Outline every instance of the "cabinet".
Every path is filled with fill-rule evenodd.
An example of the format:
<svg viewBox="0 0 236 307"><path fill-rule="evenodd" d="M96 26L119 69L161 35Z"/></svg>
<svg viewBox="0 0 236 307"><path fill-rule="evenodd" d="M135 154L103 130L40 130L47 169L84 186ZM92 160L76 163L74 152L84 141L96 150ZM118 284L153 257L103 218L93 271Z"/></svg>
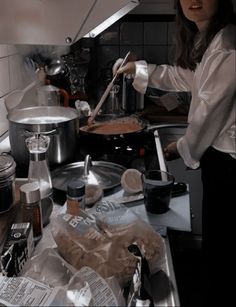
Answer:
<svg viewBox="0 0 236 307"><path fill-rule="evenodd" d="M111 0L72 0L68 1L62 0L53 1L7 0L0 0L1 7L0 14L0 43L6 44L55 45L70 45L86 35L93 37L127 13L134 7L139 4L138 0Z"/></svg>
<svg viewBox="0 0 236 307"><path fill-rule="evenodd" d="M133 10L129 13L132 14L153 14L157 15L164 14L170 15L168 14L175 14L176 10L175 9L175 1L171 0L140 0L140 4Z"/></svg>

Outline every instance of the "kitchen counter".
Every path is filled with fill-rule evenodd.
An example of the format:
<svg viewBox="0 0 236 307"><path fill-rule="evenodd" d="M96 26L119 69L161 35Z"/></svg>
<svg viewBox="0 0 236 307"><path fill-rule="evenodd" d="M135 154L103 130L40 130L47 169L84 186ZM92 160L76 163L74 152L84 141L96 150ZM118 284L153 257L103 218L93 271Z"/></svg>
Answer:
<svg viewBox="0 0 236 307"><path fill-rule="evenodd" d="M167 232L167 228L171 228L176 230L189 231L191 230L190 219L189 196L188 191L186 194L172 198L170 204L170 208L168 212L159 215L148 213L146 212L143 200L133 202L126 204L127 207L132 209L146 221L152 225L156 231L162 235L165 249L164 259L161 266L161 270L151 277L151 283L154 302L156 307L171 306L180 306L172 259ZM36 247L34 255L38 255L48 247L56 247L56 243L55 243L50 230L51 226L49 223L43 230L43 237ZM51 220L57 214L62 207L55 203L52 211ZM113 195L113 200L117 199L124 194L124 191L121 189ZM103 198L111 200L111 196ZM23 183L25 181L19 180Z"/></svg>
<svg viewBox="0 0 236 307"><path fill-rule="evenodd" d="M164 235L166 234L165 228L168 228L174 230L190 232L191 230L191 216L189 200L189 194L188 190L185 194L174 197L171 198L169 209L166 213L160 214L154 214L147 212L145 208L144 201L142 200L137 201L126 204L127 207L131 208L147 222L150 224ZM122 189L112 195L107 197L110 201L117 201L125 195L125 193Z"/></svg>
<svg viewBox="0 0 236 307"><path fill-rule="evenodd" d="M151 283L155 306L161 307L166 306L180 306L177 287L176 283L171 254L168 237L166 231L167 227L181 230L190 231L191 227L190 224L189 195L187 192L185 195L179 196L171 199L170 206L170 210L167 212L159 215L147 213L144 206L143 200L136 201L125 205L130 208L153 226L155 230L161 234L163 238L165 250L164 260L161 265L161 270L152 276ZM48 247L57 247L51 233L51 226L49 223L43 230L43 237L39 242L34 252L34 255L38 255ZM58 204L54 203L51 219L56 216L62 207ZM114 199L115 200L125 193L122 189L113 195ZM111 199L111 196L103 198L106 199ZM24 180L18 180L23 184Z"/></svg>
<svg viewBox="0 0 236 307"><path fill-rule="evenodd" d="M165 248L165 257L160 271L152 277L152 283L155 306L179 306L179 300L178 293L173 266L172 259L167 232L167 228L183 231L191 231L190 205L189 200L189 194L188 192L183 195L171 199L169 211L163 214L155 215L157 214L151 214L146 212L143 200L140 200L126 205L131 208L145 220L153 226L155 230L159 232L163 237ZM47 247L51 246L52 247L56 245L52 237L49 225L44 228L43 238L36 247L35 254L39 254L41 252ZM165 171L165 163L159 138L158 132L156 129L154 133L160 168ZM0 144L0 153L6 151L10 151L9 139L7 136ZM119 199L125 192L121 189L112 195L113 199ZM55 203L53 210L52 217L56 215L61 206ZM111 201L111 196L108 197Z"/></svg>

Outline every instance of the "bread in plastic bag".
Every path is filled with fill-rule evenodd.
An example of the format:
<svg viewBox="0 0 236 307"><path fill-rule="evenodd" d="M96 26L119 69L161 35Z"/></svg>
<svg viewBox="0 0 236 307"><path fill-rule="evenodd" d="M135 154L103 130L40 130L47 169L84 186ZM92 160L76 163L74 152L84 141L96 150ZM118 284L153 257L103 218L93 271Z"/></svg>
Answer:
<svg viewBox="0 0 236 307"><path fill-rule="evenodd" d="M80 210L76 216L67 213L64 207L61 213L56 216L52 221L52 234L57 245L59 252L63 258L78 270L84 266L88 266L92 268L104 278L115 277L119 282L122 287L126 286L131 279L135 268L137 259L129 252L128 247L131 244L136 243L139 247L149 263L151 269L153 274L161 267L157 265L162 261L164 254L164 249L163 240L159 234L155 232L151 225L144 221L133 211L127 208L123 205L102 201L96 205L93 209L87 212Z"/></svg>

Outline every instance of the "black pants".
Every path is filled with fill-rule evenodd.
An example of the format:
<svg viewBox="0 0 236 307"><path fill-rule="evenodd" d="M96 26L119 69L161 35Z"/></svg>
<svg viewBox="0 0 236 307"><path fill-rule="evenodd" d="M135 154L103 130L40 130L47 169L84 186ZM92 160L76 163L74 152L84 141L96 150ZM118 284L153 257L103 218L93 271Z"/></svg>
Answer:
<svg viewBox="0 0 236 307"><path fill-rule="evenodd" d="M218 151L211 147L205 152L201 160L202 179L203 189L202 228L203 238L203 253L205 261L205 266L206 278L205 289L210 303L212 296L222 298L233 296L229 289L223 291L221 286L226 286L231 284L229 280L230 274L234 275L232 269L235 265L236 261L233 257L234 242L236 242L235 236L236 216L234 212L236 208L236 159L232 158L229 154Z"/></svg>

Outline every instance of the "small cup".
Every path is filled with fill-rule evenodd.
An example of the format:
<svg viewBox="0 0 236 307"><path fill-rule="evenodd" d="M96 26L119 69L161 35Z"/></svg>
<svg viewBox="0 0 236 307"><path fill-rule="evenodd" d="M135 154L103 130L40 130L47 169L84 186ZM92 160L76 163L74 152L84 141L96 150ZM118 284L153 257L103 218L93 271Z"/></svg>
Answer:
<svg viewBox="0 0 236 307"><path fill-rule="evenodd" d="M146 209L149 213L160 214L167 212L169 209L169 205L172 191L174 183L174 176L170 173L158 170L151 170L144 172L142 176L143 184L144 201Z"/></svg>

